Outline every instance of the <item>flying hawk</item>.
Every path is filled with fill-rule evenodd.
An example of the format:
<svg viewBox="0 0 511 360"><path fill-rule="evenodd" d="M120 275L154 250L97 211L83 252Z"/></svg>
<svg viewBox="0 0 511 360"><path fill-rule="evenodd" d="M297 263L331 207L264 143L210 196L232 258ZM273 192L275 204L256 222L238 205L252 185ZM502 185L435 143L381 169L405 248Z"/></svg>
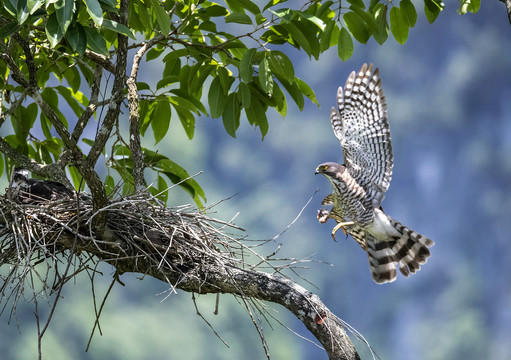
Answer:
<svg viewBox="0 0 511 360"><path fill-rule="evenodd" d="M432 240L410 229L384 213L380 205L389 186L392 176L393 158L389 126L387 120L387 110L378 69L373 71L373 66L364 64L358 73L352 72L343 88L339 87L337 95L337 108L331 109L331 123L335 135L339 140L343 151L344 165L328 162L319 165L316 169L316 174L322 174L328 179L334 191L323 200L322 205L333 205L331 210L322 209L318 210L318 220L323 223L329 218L334 219L337 223L332 232L332 237L340 229L353 237L368 254L370 267L373 278L377 283L393 282L396 278L396 266L405 277L417 272L430 256L429 248L434 244Z"/></svg>

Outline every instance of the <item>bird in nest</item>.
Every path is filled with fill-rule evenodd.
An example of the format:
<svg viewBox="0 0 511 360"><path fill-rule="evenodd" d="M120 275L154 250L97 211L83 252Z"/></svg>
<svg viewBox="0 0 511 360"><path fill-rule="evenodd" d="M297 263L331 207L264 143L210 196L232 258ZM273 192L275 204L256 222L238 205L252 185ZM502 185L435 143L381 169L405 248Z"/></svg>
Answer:
<svg viewBox="0 0 511 360"><path fill-rule="evenodd" d="M60 182L44 180L29 178L28 170L22 168L16 167L13 171L9 190L11 198L17 202L23 204L39 204L66 198L72 198L76 196L76 192L74 190L70 189Z"/></svg>

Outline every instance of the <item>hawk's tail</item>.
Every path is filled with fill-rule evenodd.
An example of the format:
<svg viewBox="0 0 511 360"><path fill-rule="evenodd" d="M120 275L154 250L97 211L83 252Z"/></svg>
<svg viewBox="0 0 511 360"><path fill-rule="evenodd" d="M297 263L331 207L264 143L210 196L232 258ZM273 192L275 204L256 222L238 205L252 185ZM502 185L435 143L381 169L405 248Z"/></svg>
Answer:
<svg viewBox="0 0 511 360"><path fill-rule="evenodd" d="M388 217L391 224L400 235L392 237L387 241L382 241L374 237L370 234L366 232L366 237L367 249L371 271L374 280L378 283L393 282L396 278L396 265L398 266L401 273L407 277L419 270L421 265L426 263L430 255L429 247L433 246L434 242L430 239L413 231L392 218Z"/></svg>

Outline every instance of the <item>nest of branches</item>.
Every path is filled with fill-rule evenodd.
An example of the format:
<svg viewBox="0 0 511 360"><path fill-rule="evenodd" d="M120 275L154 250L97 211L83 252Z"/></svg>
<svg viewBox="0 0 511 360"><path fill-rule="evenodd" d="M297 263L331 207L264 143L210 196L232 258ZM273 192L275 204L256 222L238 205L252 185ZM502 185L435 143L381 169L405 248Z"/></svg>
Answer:
<svg viewBox="0 0 511 360"><path fill-rule="evenodd" d="M3 295L3 303L12 300L15 305L20 297L31 298L42 293L47 296L57 291L65 283L83 270L94 269L99 261L107 262L115 267L117 273L136 272L152 276L167 282L173 288L185 281L206 283L205 274L224 271L230 267L243 268L249 266L245 262L246 255L256 253L232 234L241 230L230 222L224 222L207 216L205 211L197 211L190 205L173 208L166 207L161 201L145 192L140 192L128 197L112 200L109 205L95 212L90 198L66 198L38 204L23 204L10 200L8 196L0 196L0 265L10 265L10 271L4 276L0 289ZM113 233L113 241L101 239L93 230L93 219L101 212L107 212L108 229ZM260 257L258 264L267 263L267 259Z"/></svg>
<svg viewBox="0 0 511 360"><path fill-rule="evenodd" d="M280 259L275 257L281 247L264 257L254 249L271 240L249 241L239 236L241 229L229 221L225 222L208 216L210 208L198 211L191 205L169 208L157 198L143 191L128 197L111 200L107 206L97 211L93 208L92 199L85 196L66 197L53 201L27 204L13 199L8 190L6 195L0 196L0 266L9 265L9 271L0 273L1 285L0 314L9 308L11 316L16 317L16 308L20 299L34 302L38 332L39 352L42 337L48 326L64 285L82 271L94 275L98 264L106 261L117 271L100 308L96 313L96 321L89 340L89 345L110 289L120 279L117 275L127 272L135 272L151 276L168 283L171 290L178 288L195 293L232 293L246 310L257 330L267 357L269 352L260 322L252 310L257 310L267 322L272 318L284 326L261 300L266 300L284 305L301 319L323 344L331 344L333 328L341 338L327 348L344 347L342 339L347 339L343 329L353 330L329 311L316 296L289 280L283 271L288 270L301 277L295 270L310 260ZM54 298L48 320L44 326L39 325L38 299L43 298L48 300ZM94 219L106 211L108 239L94 231ZM221 340L225 342L201 314L192 296L198 314ZM321 325L328 316L334 320L328 325Z"/></svg>

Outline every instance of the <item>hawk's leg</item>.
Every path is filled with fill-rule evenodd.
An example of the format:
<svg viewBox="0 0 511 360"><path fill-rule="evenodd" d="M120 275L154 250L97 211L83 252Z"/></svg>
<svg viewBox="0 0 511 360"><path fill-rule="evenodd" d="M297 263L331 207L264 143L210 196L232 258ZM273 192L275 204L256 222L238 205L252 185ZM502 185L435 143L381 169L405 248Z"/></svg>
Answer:
<svg viewBox="0 0 511 360"><path fill-rule="evenodd" d="M346 230L343 228L346 226L354 225L354 223L353 221L349 221L347 222L341 222L336 225L333 229L331 234L334 240L335 240L335 236L336 232L340 229L342 230L344 234L346 234Z"/></svg>
<svg viewBox="0 0 511 360"><path fill-rule="evenodd" d="M321 210L317 210L317 218L320 223L324 223L328 220L329 216L329 211L325 209L319 209Z"/></svg>

